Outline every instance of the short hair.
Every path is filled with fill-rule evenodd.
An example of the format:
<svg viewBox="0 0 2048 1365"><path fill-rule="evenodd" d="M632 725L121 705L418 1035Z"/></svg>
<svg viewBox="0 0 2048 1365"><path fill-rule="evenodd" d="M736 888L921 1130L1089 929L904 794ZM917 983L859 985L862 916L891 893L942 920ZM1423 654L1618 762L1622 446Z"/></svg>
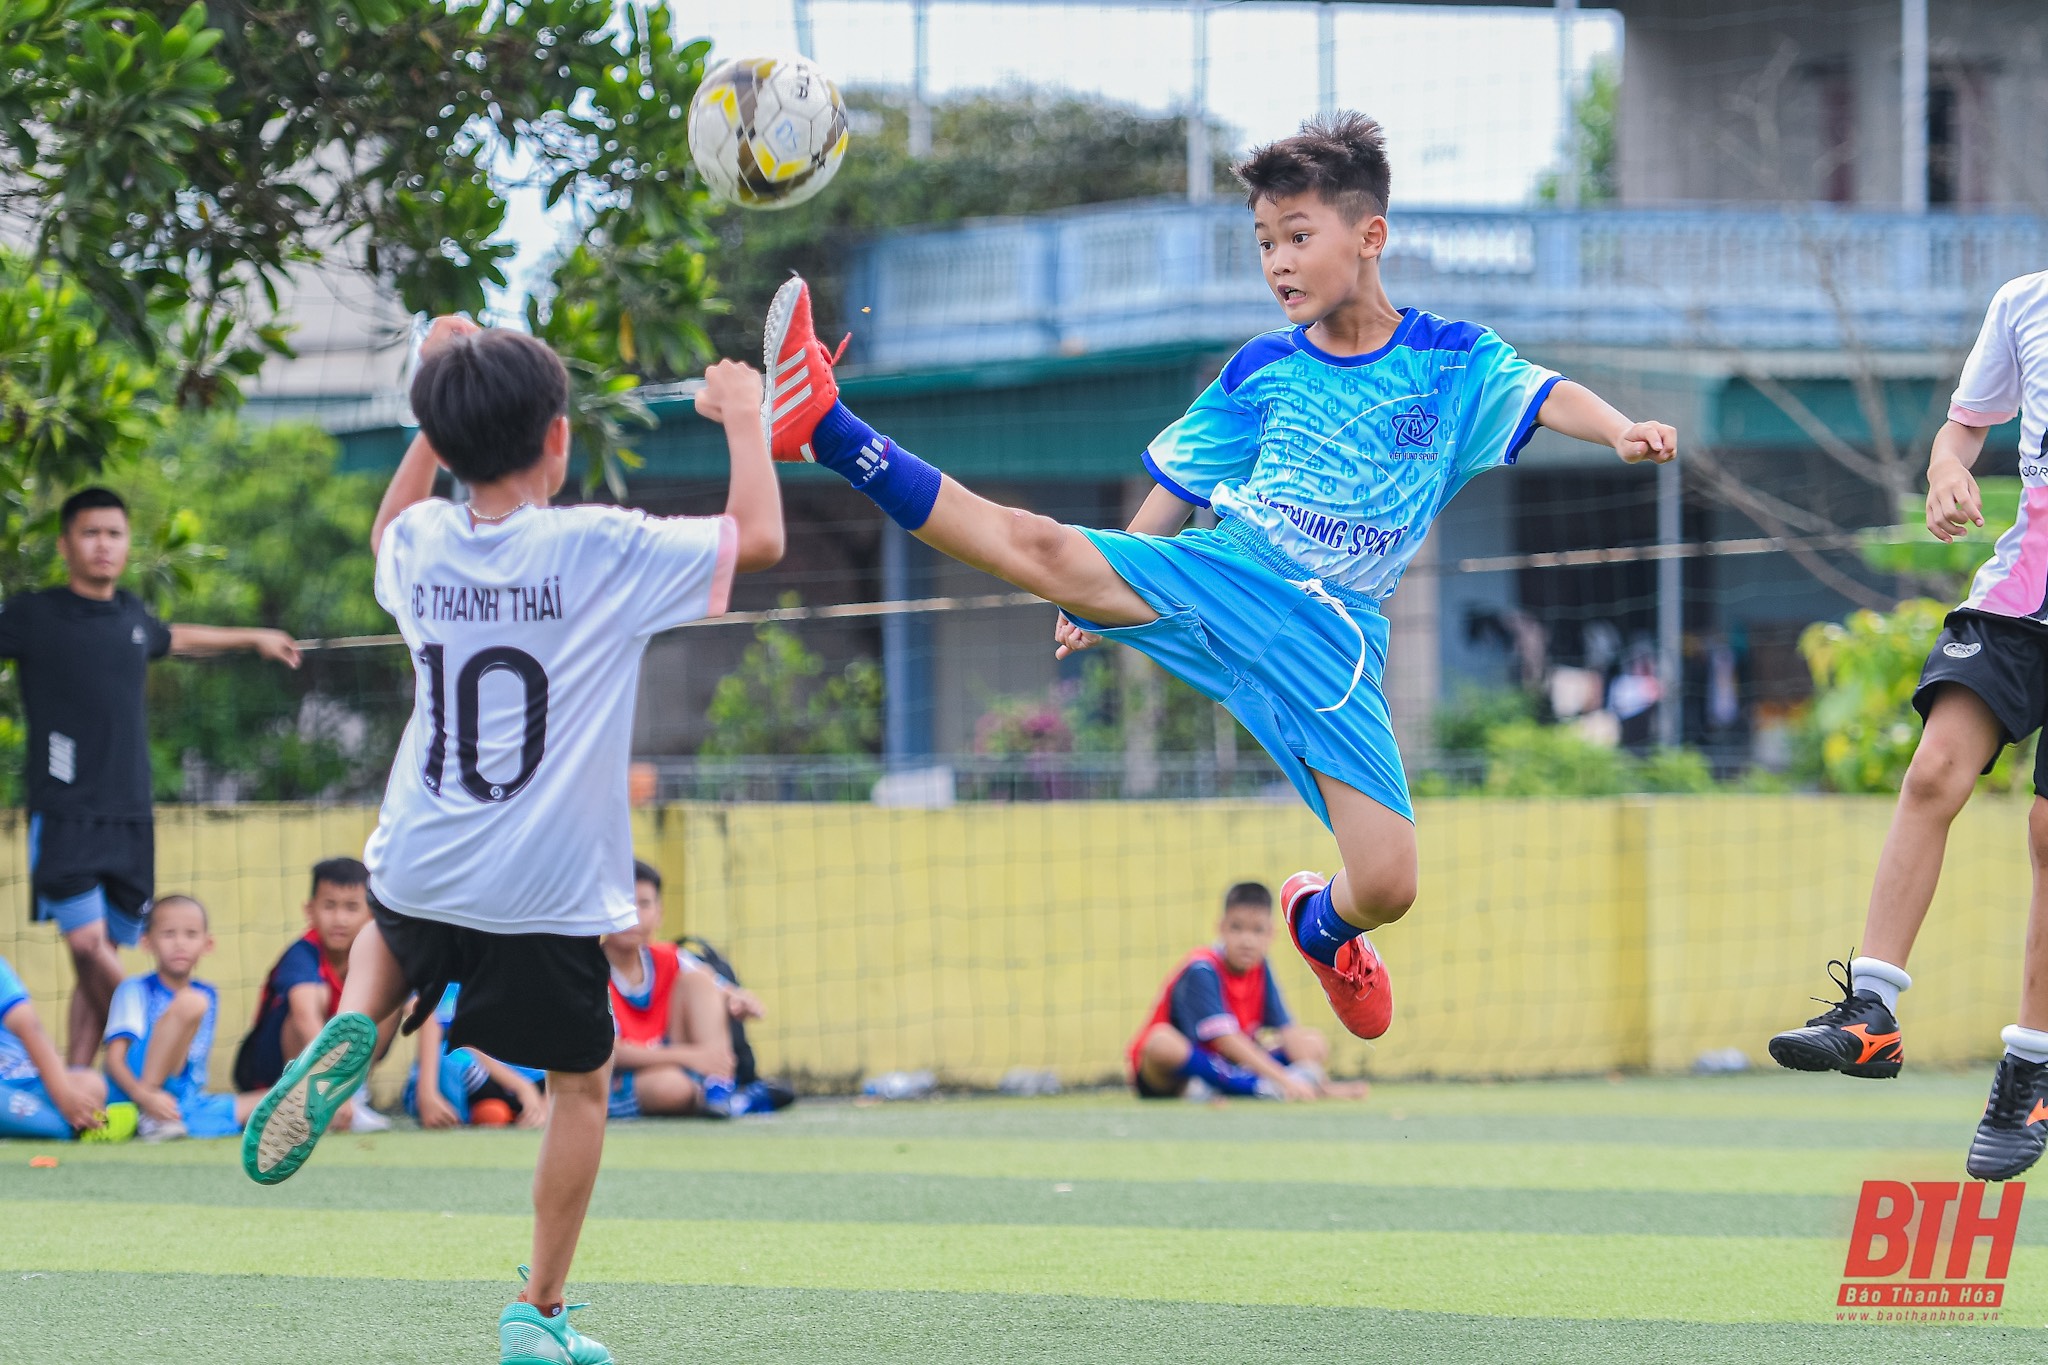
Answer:
<svg viewBox="0 0 2048 1365"><path fill-rule="evenodd" d="M421 430L453 475L466 484L490 483L538 464L549 425L568 410L568 375L561 359L546 345L527 333L504 329L485 329L450 339L422 363L410 386L410 402Z"/></svg>
<svg viewBox="0 0 2048 1365"><path fill-rule="evenodd" d="M1273 897L1267 886L1254 880L1233 884L1225 894L1223 908L1225 913L1239 907L1259 909L1270 913L1273 907Z"/></svg>
<svg viewBox="0 0 2048 1365"><path fill-rule="evenodd" d="M151 907L152 925L154 921L154 915L164 907L176 903L190 904L200 912L203 926L210 928L210 915L203 903L194 896L181 892L156 898Z"/></svg>
<svg viewBox="0 0 2048 1365"><path fill-rule="evenodd" d="M662 890L663 880L659 871L647 862L635 859L633 866L635 883L649 883L658 891Z"/></svg>
<svg viewBox="0 0 2048 1365"><path fill-rule="evenodd" d="M59 514L60 532L68 532L79 515L85 511L106 508L122 511L124 517L128 515L127 503L111 489L99 486L90 486L71 494L61 505Z"/></svg>
<svg viewBox="0 0 2048 1365"><path fill-rule="evenodd" d="M1274 199L1312 192L1336 209L1348 224L1388 211L1390 174L1383 128L1376 120L1355 112L1342 112L1306 121L1297 134L1257 148L1232 170L1247 192L1247 207L1254 208L1261 199Z"/></svg>
<svg viewBox="0 0 2048 1365"><path fill-rule="evenodd" d="M366 887L369 879L368 869L359 859L342 856L324 859L312 867L309 899L317 894L322 883L338 888Z"/></svg>

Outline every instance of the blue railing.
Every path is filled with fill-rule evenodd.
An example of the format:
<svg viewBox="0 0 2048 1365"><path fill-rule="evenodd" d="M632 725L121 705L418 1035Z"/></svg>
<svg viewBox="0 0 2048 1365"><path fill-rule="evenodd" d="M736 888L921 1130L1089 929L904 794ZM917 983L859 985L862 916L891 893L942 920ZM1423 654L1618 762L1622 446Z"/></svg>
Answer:
<svg viewBox="0 0 2048 1365"><path fill-rule="evenodd" d="M1969 345L1988 297L2007 278L2048 267L2048 232L2035 216L2004 213L1911 215L1814 207L1699 207L1566 212L1545 209L1403 210L1396 213L1383 273L1397 302L1487 322L1517 344L1729 349L1947 349ZM1242 206L1145 202L891 234L865 247L852 278L852 304L872 310L861 316L862 360L871 367L915 369L1193 342L1228 343L1285 322L1260 278L1255 242Z"/></svg>

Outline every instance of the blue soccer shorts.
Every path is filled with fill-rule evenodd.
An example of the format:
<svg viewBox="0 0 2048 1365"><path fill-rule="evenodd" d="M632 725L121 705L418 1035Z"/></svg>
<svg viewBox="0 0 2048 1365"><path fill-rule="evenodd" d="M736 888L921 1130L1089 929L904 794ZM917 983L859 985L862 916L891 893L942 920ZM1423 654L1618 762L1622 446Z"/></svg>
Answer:
<svg viewBox="0 0 2048 1365"><path fill-rule="evenodd" d="M1381 684L1388 640L1387 620L1365 599L1306 577L1275 551L1227 520L1221 528L1189 530L1171 538L1082 528L1112 567L1159 616L1153 623L1107 628L1068 614L1077 626L1136 649L1229 711L1273 758L1320 820L1329 825L1330 815L1312 771L1340 780L1412 822L1412 803Z"/></svg>
<svg viewBox="0 0 2048 1365"><path fill-rule="evenodd" d="M0 1079L0 1138L67 1140L74 1136L72 1129L57 1109L51 1096L38 1076Z"/></svg>

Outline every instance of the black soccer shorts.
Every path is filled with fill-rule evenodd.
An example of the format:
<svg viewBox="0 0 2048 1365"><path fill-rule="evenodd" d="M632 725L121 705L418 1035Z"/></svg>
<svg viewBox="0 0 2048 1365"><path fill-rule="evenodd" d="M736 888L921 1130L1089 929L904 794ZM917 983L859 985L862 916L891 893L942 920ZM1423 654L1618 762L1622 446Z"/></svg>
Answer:
<svg viewBox="0 0 2048 1365"><path fill-rule="evenodd" d="M1925 665L1912 702L1924 721L1931 712L1935 695L1943 683L1963 686L1985 701L2001 728L2001 745L2017 743L2048 722L2048 628L2030 621L1967 609L1951 611ZM2037 795L2048 796L2048 745L2042 745L2035 756L2034 787ZM1987 773L1998 755L1994 752Z"/></svg>
<svg viewBox="0 0 2048 1365"><path fill-rule="evenodd" d="M501 1062L549 1071L585 1073L599 1071L611 1058L615 1032L609 996L610 968L596 937L547 934L498 934L399 914L370 897L370 902L380 933L419 998L403 1029L410 1034L434 1011L449 983L461 986L445 1043L451 1048L471 1046Z"/></svg>

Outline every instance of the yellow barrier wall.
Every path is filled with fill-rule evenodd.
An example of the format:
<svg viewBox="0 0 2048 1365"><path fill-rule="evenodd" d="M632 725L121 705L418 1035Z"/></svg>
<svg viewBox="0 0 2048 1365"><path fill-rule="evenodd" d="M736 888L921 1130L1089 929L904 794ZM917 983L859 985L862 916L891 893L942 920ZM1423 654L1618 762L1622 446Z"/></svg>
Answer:
<svg viewBox="0 0 2048 1365"><path fill-rule="evenodd" d="M1292 803L980 803L937 812L846 805L672 806L636 815L636 846L668 876L667 930L700 932L726 951L772 1012L753 1032L766 1068L838 1080L895 1068L933 1068L950 1079L987 1084L1013 1066L1054 1069L1068 1082L1109 1077L1170 967L1208 934L1227 883L1333 864L1333 841ZM1883 798L1707 796L1554 801L1437 800L1420 803L1423 896L1406 920L1375 935L1396 983L1397 1024L1377 1047L1341 1038L1335 1068L1378 1075L1529 1075L1688 1067L1702 1051L1735 1046L1762 1063L1764 1038L1814 1012L1808 996L1830 994L1821 965L1853 947L1891 803ZM300 929L305 872L318 857L359 850L375 814L363 808L168 808L159 815L159 890L191 890L211 907L219 949L202 971L223 990L223 1025L214 1068L221 1083L269 962ZM1910 1057L1955 1063L1996 1054L1998 1028L2013 1018L2029 885L2023 802L1979 799L1957 823L1941 893L1912 964L1917 983L1905 1008ZM12 889L15 908L0 918L0 949L28 979L47 1026L60 1032L70 972L50 926L28 926L22 824L0 820L0 884ZM1272 957L1296 1014L1329 1028L1319 989L1282 943ZM380 1095L402 1080L402 1066L386 1066Z"/></svg>

